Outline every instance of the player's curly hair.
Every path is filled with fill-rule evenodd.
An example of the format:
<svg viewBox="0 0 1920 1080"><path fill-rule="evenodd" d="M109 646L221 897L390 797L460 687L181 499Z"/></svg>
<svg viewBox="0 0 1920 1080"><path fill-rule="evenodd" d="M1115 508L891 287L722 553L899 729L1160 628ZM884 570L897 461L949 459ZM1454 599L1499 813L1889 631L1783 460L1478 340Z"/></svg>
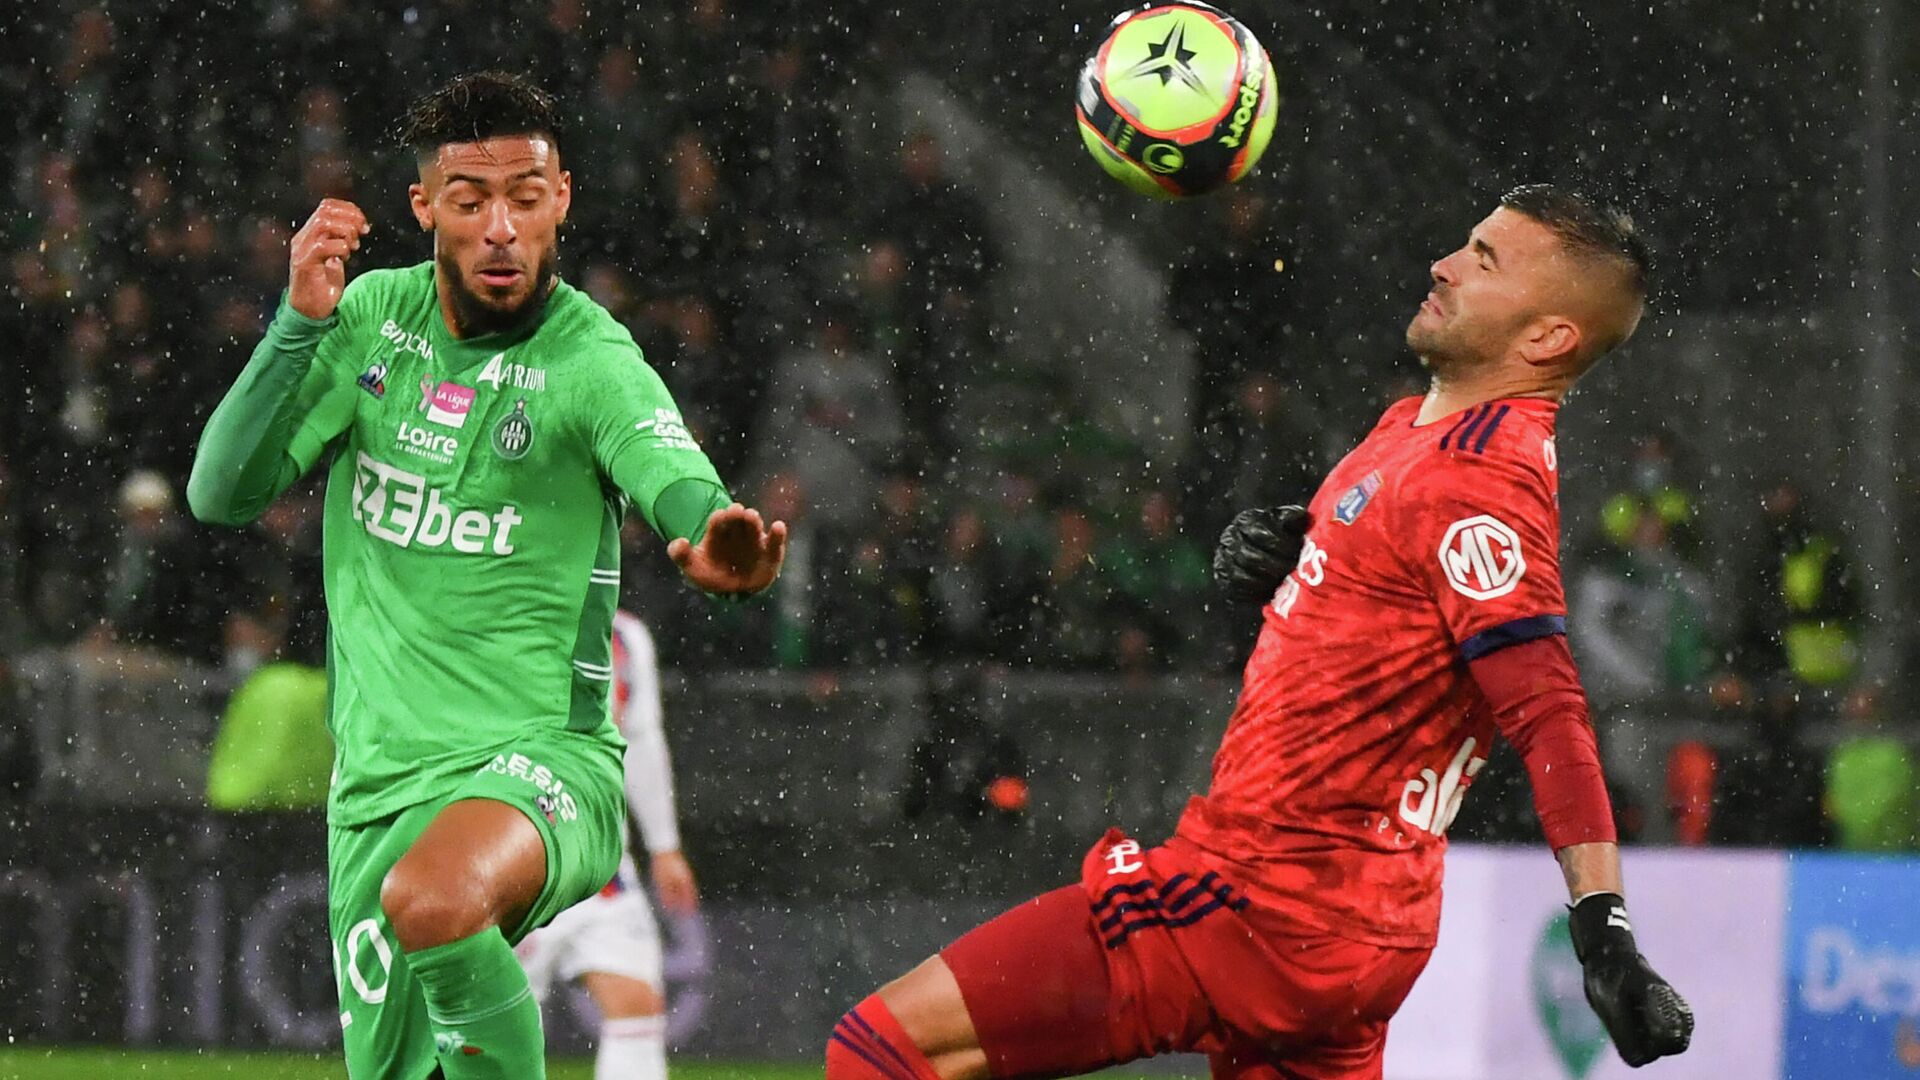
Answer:
<svg viewBox="0 0 1920 1080"><path fill-rule="evenodd" d="M548 138L558 150L562 137L561 112L554 98L522 75L492 70L461 75L409 105L398 131L399 141L421 159L431 158L441 146L456 142L476 142L499 136L539 134Z"/></svg>
<svg viewBox="0 0 1920 1080"><path fill-rule="evenodd" d="M1646 297L1651 258L1646 242L1636 230L1632 217L1614 205L1601 203L1581 193L1545 182L1516 186L1500 199L1500 205L1529 217L1550 229L1571 253L1616 263L1625 271L1627 284L1636 298Z"/></svg>

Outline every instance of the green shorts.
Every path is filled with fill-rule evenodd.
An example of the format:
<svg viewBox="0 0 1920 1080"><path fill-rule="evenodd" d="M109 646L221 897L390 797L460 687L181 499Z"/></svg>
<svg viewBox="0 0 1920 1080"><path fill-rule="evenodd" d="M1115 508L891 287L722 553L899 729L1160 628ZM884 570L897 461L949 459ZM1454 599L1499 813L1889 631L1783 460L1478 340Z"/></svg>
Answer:
<svg viewBox="0 0 1920 1080"><path fill-rule="evenodd" d="M423 999L380 906L380 889L386 875L443 807L458 800L484 798L518 807L540 831L546 848L547 878L539 896L520 926L501 928L514 944L572 905L594 894L618 872L625 809L618 747L595 736L561 731L535 735L489 761L442 798L420 803L371 823L329 828L329 919L348 1073L351 1080L420 1080L436 1068L434 1042Z"/></svg>

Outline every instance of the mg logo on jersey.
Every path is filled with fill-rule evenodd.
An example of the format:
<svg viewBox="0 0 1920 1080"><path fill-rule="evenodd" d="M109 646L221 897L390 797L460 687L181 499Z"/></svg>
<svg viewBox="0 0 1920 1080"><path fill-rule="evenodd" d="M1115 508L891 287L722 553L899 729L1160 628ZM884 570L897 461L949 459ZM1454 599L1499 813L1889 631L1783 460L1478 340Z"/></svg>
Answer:
<svg viewBox="0 0 1920 1080"><path fill-rule="evenodd" d="M1477 740L1469 736L1453 757L1444 774L1437 775L1432 768L1422 769L1419 776L1405 783L1399 805L1399 817L1410 825L1438 836L1443 836L1457 814L1464 799L1467 784L1485 764L1486 758L1473 756Z"/></svg>
<svg viewBox="0 0 1920 1080"><path fill-rule="evenodd" d="M455 510L446 500L440 488L427 486L424 477L373 459L362 450L358 456L351 498L353 519L363 524L369 534L401 547L446 548L465 554L511 555L515 550L510 537L511 530L525 520L514 506L506 506L491 515L476 509Z"/></svg>
<svg viewBox="0 0 1920 1080"><path fill-rule="evenodd" d="M1519 538L1512 528L1491 515L1480 515L1454 522L1446 532L1438 553L1439 561L1449 583L1457 592L1477 600L1488 600L1509 594L1516 588L1526 569Z"/></svg>

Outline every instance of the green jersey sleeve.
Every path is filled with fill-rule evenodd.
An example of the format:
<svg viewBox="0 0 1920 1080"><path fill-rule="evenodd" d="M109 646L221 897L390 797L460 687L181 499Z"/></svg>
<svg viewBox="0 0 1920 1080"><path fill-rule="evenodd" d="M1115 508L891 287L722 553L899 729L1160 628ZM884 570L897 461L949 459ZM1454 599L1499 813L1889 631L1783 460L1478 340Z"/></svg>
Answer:
<svg viewBox="0 0 1920 1080"><path fill-rule="evenodd" d="M651 528L664 539L687 538L698 542L709 513L730 503L730 498L713 465L693 438L664 382L629 340L609 360L609 375L593 401L589 432L594 458L601 472L631 500Z"/></svg>
<svg viewBox="0 0 1920 1080"><path fill-rule="evenodd" d="M198 445L187 489L188 504L197 519L215 524L242 525L255 520L266 507L318 461L328 445L345 432L352 420L354 386L347 357L364 316L367 275L348 284L334 315L323 321L307 318L282 301L264 336L237 380L209 418Z"/></svg>

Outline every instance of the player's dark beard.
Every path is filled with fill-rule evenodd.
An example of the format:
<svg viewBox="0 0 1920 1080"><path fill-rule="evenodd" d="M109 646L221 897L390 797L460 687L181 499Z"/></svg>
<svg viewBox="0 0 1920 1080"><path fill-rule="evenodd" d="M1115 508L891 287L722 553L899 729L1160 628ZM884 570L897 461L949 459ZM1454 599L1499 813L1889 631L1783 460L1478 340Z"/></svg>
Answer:
<svg viewBox="0 0 1920 1080"><path fill-rule="evenodd" d="M1469 356L1463 357L1445 343L1437 340L1427 339L1417 344L1410 342L1423 369L1440 379L1465 370L1473 366L1474 360Z"/></svg>
<svg viewBox="0 0 1920 1080"><path fill-rule="evenodd" d="M1416 355L1423 369L1431 371L1448 366L1444 357L1439 355L1439 343L1434 338L1433 334L1420 332L1410 325L1405 335L1406 344Z"/></svg>
<svg viewBox="0 0 1920 1080"><path fill-rule="evenodd" d="M1415 322L1410 322L1405 335L1406 344L1416 354L1423 369L1440 377L1471 367L1475 361L1471 348L1457 339L1451 328L1417 330Z"/></svg>
<svg viewBox="0 0 1920 1080"><path fill-rule="evenodd" d="M547 248L535 270L533 288L519 304L508 309L492 306L467 287L457 259L449 252L436 255L439 273L449 284L448 293L453 311L455 330L462 338L478 337L509 330L541 309L553 287L557 272L557 246Z"/></svg>

